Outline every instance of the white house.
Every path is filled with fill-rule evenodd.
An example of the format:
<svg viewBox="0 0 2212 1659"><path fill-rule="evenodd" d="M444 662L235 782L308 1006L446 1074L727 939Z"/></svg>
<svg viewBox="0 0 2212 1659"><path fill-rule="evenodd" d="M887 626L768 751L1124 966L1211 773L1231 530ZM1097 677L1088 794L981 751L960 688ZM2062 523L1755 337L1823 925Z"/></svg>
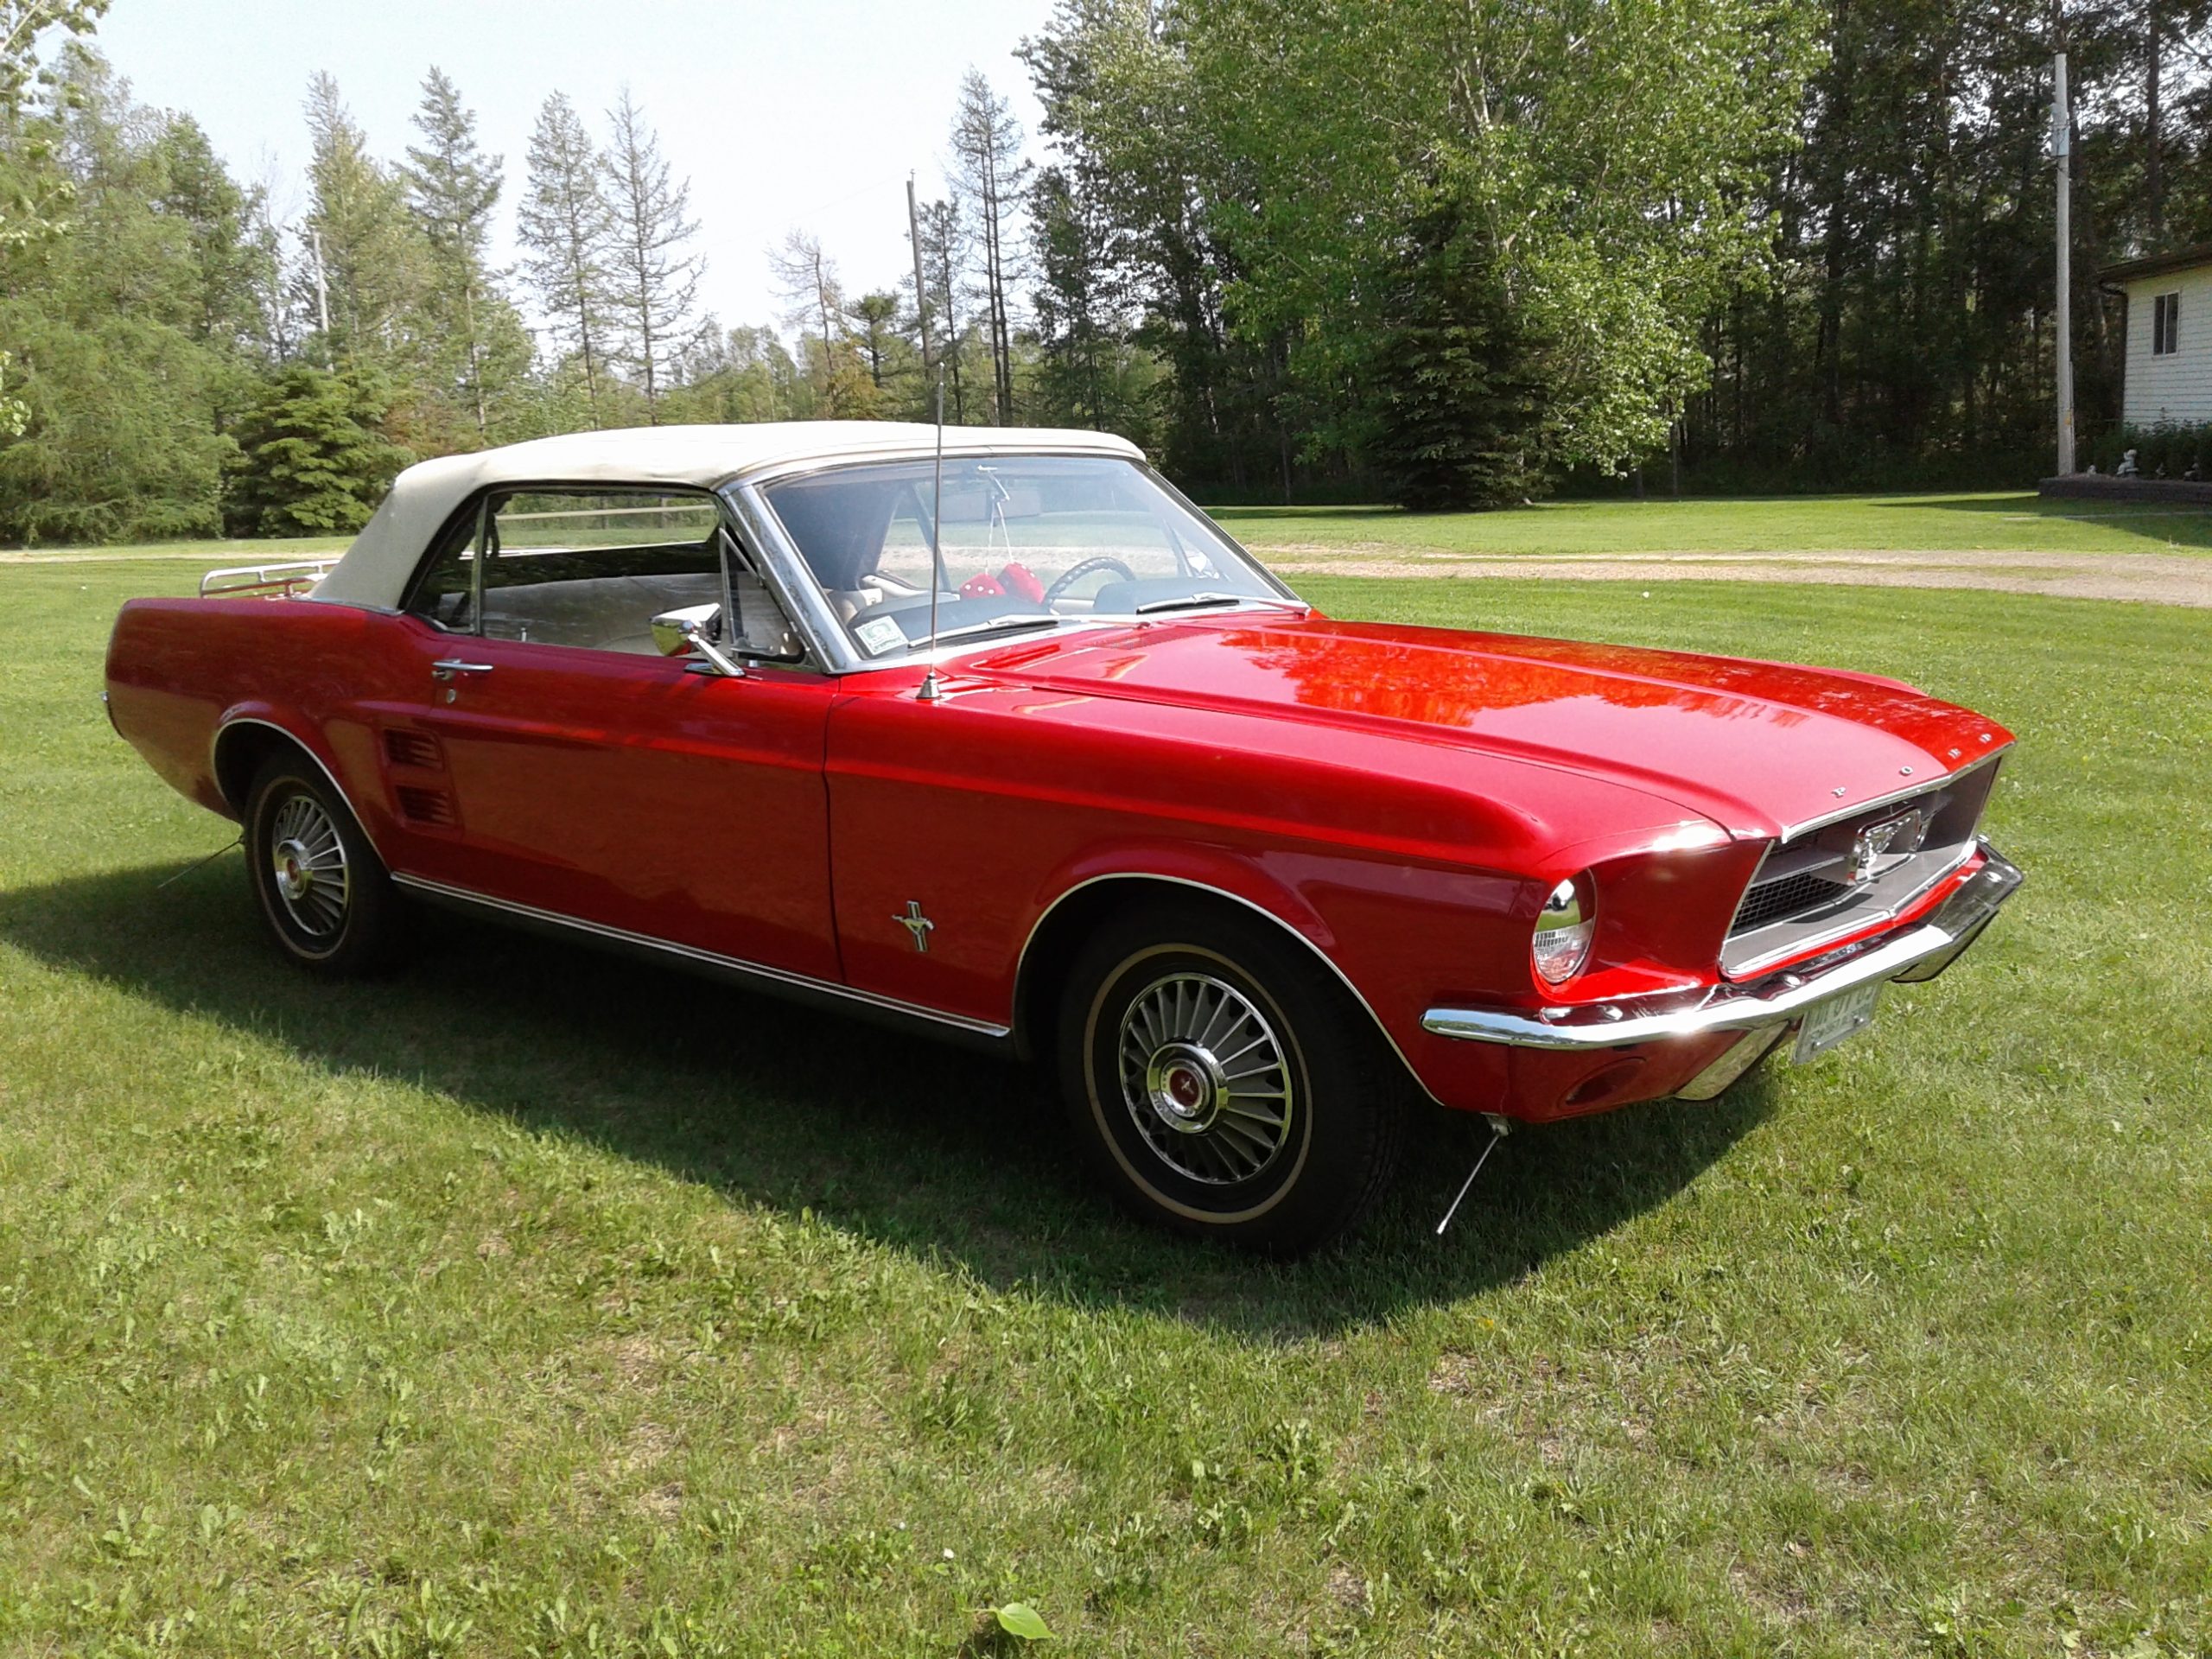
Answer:
<svg viewBox="0 0 2212 1659"><path fill-rule="evenodd" d="M2212 423L2212 243L2168 254L2145 257L2107 267L2099 274L2101 284L2123 291L2126 297L2123 420L2131 426L2149 427L2165 423L2189 424Z"/></svg>

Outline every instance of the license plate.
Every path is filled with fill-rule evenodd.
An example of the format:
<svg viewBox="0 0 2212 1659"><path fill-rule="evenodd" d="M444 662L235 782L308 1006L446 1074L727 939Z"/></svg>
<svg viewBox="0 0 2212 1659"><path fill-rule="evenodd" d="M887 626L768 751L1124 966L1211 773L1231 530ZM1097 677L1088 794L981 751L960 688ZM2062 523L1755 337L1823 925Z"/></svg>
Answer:
<svg viewBox="0 0 2212 1659"><path fill-rule="evenodd" d="M1792 1056L1793 1063L1802 1065L1872 1024L1882 986L1878 982L1824 1000L1809 1008L1802 1020Z"/></svg>

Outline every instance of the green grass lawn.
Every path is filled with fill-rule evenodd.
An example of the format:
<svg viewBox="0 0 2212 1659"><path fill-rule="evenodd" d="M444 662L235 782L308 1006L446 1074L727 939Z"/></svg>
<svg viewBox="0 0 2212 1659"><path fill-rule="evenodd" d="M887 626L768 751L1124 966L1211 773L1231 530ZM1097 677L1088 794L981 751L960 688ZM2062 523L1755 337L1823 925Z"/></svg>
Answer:
<svg viewBox="0 0 2212 1659"><path fill-rule="evenodd" d="M1027 1599L1075 1654L2197 1655L2212 1637L2212 1041L2208 1036L2212 630L2193 612L1970 593L1513 582L1306 582L1338 613L1516 627L1834 663L1910 677L2020 729L1990 826L2031 881L1976 954L1940 982L1891 993L1874 1029L1808 1068L1770 1070L1717 1104L1655 1106L1512 1137L1442 1243L1428 1235L1477 1144L1467 1123L1436 1125L1398 1195L1357 1244L1303 1265L1268 1265L1151 1236L1095 1198L1031 1082L996 1065L587 953L442 923L400 977L332 989L284 968L258 938L235 853L193 869L231 830L168 792L106 728L96 698L107 620L124 594L190 587L172 563L0 570L0 1654L915 1655L998 1652L982 1609Z"/></svg>
<svg viewBox="0 0 2212 1659"><path fill-rule="evenodd" d="M1384 508L1216 508L1213 515L1255 550L1353 550L1499 557L1519 554L1754 553L1804 551L2024 551L2066 554L2212 551L2212 509L2172 505L2040 499L2031 492L1914 496L1881 495L1548 502L1529 508L1472 513L1419 514ZM253 563L311 558L344 548L346 537L34 550L39 558L97 559L172 557L186 561Z"/></svg>
<svg viewBox="0 0 2212 1659"><path fill-rule="evenodd" d="M1629 554L1654 552L1924 551L2023 550L2053 553L2196 552L2212 550L2212 509L2039 499L2030 492L1916 496L1881 495L1551 502L1533 507L1480 513L1420 514L1385 508L1230 508L1215 513L1235 535L1255 548L1378 549L1491 557L1522 554Z"/></svg>
<svg viewBox="0 0 2212 1659"><path fill-rule="evenodd" d="M348 536L297 538L240 539L86 547L52 546L0 552L0 561L36 563L132 561L174 559L200 566L251 565L304 561L345 550L353 539Z"/></svg>

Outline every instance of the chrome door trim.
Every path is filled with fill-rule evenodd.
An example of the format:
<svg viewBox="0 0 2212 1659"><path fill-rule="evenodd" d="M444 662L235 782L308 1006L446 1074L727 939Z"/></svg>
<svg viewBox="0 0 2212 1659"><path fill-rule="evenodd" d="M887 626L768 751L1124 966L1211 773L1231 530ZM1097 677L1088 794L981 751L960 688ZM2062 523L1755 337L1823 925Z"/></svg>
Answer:
<svg viewBox="0 0 2212 1659"><path fill-rule="evenodd" d="M702 967L760 982L766 988L860 1004L874 1011L950 1027L968 1035L997 1040L1011 1035L1008 1027L938 1010L688 945L485 894L455 886L395 871L391 878L397 884L442 899L486 908L535 922L572 929L615 944L664 953Z"/></svg>
<svg viewBox="0 0 2212 1659"><path fill-rule="evenodd" d="M1190 888L1228 899L1266 918L1301 944L1333 975L1355 1000L1414 1082L1433 1102L1444 1105L1415 1069L1365 996L1336 962L1313 941L1266 906L1228 890L1191 879L1135 870L1110 873L1088 878L1063 891L1040 912L1024 942L1016 968L1015 993L1017 1014L1026 983L1031 950L1039 932L1059 906L1076 893L1103 882L1135 880L1168 884Z"/></svg>

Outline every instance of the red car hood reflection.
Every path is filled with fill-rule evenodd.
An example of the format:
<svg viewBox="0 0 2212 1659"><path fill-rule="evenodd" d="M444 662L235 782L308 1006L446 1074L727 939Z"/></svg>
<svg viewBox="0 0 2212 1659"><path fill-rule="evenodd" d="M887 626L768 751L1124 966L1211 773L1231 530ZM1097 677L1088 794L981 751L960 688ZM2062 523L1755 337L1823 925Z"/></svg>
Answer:
<svg viewBox="0 0 2212 1659"><path fill-rule="evenodd" d="M1390 733L1594 773L1637 787L1707 817L1737 836L1765 836L1969 767L2010 741L2011 734L1979 715L1890 680L1809 667L1551 639L1305 618L1258 620L1244 616L1158 623L1011 648L967 660L962 677Z"/></svg>

